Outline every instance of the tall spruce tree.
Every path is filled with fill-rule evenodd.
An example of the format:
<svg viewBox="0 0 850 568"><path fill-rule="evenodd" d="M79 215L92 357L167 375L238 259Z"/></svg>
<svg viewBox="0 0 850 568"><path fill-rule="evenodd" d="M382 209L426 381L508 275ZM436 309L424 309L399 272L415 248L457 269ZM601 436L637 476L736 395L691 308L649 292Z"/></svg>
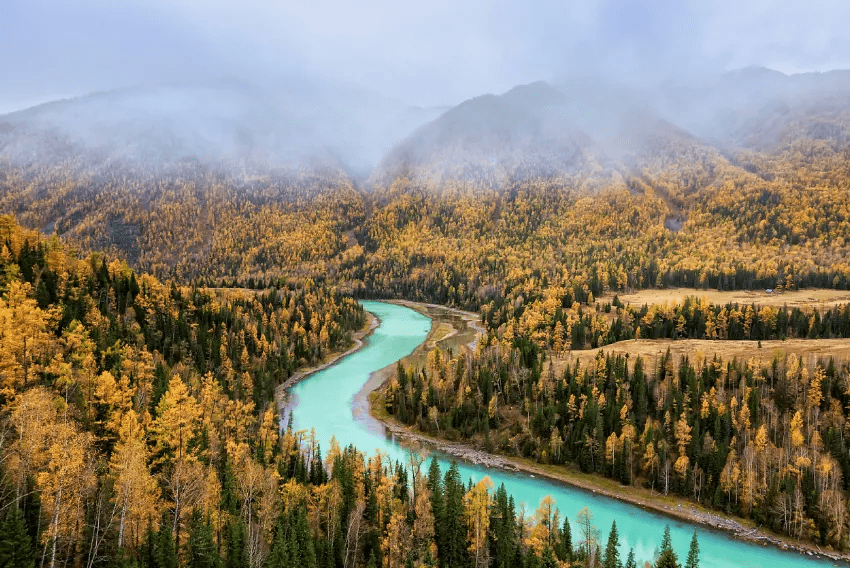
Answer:
<svg viewBox="0 0 850 568"><path fill-rule="evenodd" d="M156 536L155 558L156 568L177 568L177 553L170 523L169 523L164 515L158 532Z"/></svg>
<svg viewBox="0 0 850 568"><path fill-rule="evenodd" d="M544 550L541 556L540 563L541 568L558 568L558 562L551 548L547 547Z"/></svg>
<svg viewBox="0 0 850 568"><path fill-rule="evenodd" d="M637 568L637 565L635 557L634 549L630 548L626 561L624 568Z"/></svg>
<svg viewBox="0 0 850 568"><path fill-rule="evenodd" d="M686 561L685 568L699 568L699 545L697 537L696 531L694 531L692 539L690 545L688 556Z"/></svg>
<svg viewBox="0 0 850 568"><path fill-rule="evenodd" d="M681 568L677 560L677 556L672 547L669 524L665 528L658 560L656 562L656 568Z"/></svg>
<svg viewBox="0 0 850 568"><path fill-rule="evenodd" d="M190 568L221 568L221 560L213 538L213 533L209 523L204 519L199 510L194 510L189 525L189 537L186 544L188 562L187 566Z"/></svg>
<svg viewBox="0 0 850 568"><path fill-rule="evenodd" d="M569 517L566 517L560 535L560 548L563 552L563 556L558 559L565 561L571 560L573 555L571 528Z"/></svg>
<svg viewBox="0 0 850 568"><path fill-rule="evenodd" d="M445 514L444 518L445 534L445 550L441 553L443 566L458 566L465 564L466 550L466 539L467 533L464 521L464 501L465 489L456 461L452 463L445 476Z"/></svg>
<svg viewBox="0 0 850 568"><path fill-rule="evenodd" d="M431 507L434 520L434 540L437 546L438 556L442 561L446 546L445 537L445 511L444 494L442 480L442 476L439 464L436 458L432 458L428 471L427 482L427 486L431 494Z"/></svg>
<svg viewBox="0 0 850 568"><path fill-rule="evenodd" d="M266 561L266 568L291 568L289 547L289 543L286 537L286 522L282 514L279 519L276 527L274 540L268 557Z"/></svg>
<svg viewBox="0 0 850 568"><path fill-rule="evenodd" d="M226 552L225 557L224 568L241 568L248 565L246 546L246 533L244 525L241 518L237 517L228 523L225 530Z"/></svg>
<svg viewBox="0 0 850 568"><path fill-rule="evenodd" d="M493 499L493 505L490 511L490 557L494 566L498 568L511 568L516 546L516 534L515 513L512 499L508 494L504 484L501 484L494 494Z"/></svg>
<svg viewBox="0 0 850 568"><path fill-rule="evenodd" d="M34 564L34 552L32 539L27 532L23 515L17 505L13 505L8 511L5 518L0 524L0 568L31 568Z"/></svg>
<svg viewBox="0 0 850 568"><path fill-rule="evenodd" d="M616 525L616 521L613 521L611 529L608 539L602 564L603 568L622 568L619 556L619 542L618 533Z"/></svg>
<svg viewBox="0 0 850 568"><path fill-rule="evenodd" d="M156 564L157 532L154 530L152 521L149 518L144 541L138 553L141 566L145 568L151 568L157 565Z"/></svg>
<svg viewBox="0 0 850 568"><path fill-rule="evenodd" d="M295 512L295 520L293 524L294 528L292 531L294 539L293 553L291 559L293 566L297 566L301 568L317 568L317 558L313 539L307 518L306 507L298 507Z"/></svg>

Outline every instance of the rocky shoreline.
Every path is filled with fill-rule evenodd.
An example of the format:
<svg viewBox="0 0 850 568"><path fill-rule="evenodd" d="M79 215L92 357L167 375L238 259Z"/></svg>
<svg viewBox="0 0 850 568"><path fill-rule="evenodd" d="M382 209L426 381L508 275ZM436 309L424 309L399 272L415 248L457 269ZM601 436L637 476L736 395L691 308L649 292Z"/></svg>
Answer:
<svg viewBox="0 0 850 568"><path fill-rule="evenodd" d="M497 468L512 472L524 472L632 504L673 518L723 531L738 539L791 551L813 557L819 557L850 566L850 554L821 549L817 545L792 541L764 531L759 527L749 527L734 519L694 507L690 502L684 501L675 508L650 496L635 496L612 490L592 481L570 477L568 472L555 474L532 462L486 452L464 443L442 440L414 430L390 417L374 412L375 399L371 395L378 392L395 370L394 364L372 373L368 381L353 399L353 411L356 416L373 418L395 437L403 441L414 442L433 448L464 461L490 468ZM354 345L346 351L333 354L321 365L300 370L279 386L276 392L282 427L286 410L294 401L289 399L286 391L309 375L329 367L342 358L362 348L365 340L380 324L380 319L367 311L368 323L352 337ZM425 315L433 315L433 311L444 311L464 318L465 323L477 332L474 339L464 344L471 349L476 349L479 335L485 331L474 314L434 304L425 304L402 300L395 300L390 302L414 309ZM429 336L417 350L423 347L433 338ZM443 339L456 335L460 330L456 329Z"/></svg>
<svg viewBox="0 0 850 568"><path fill-rule="evenodd" d="M821 549L818 545L794 541L765 531L758 527L749 527L735 519L701 509L684 500L675 507L654 499L652 495L634 495L612 490L592 481L570 477L568 473L554 474L532 462L486 452L464 443L447 441L421 433L380 412L376 413L372 406L377 399L373 398L370 405L371 392L380 390L390 375L390 369L396 368L394 364L390 367L374 372L367 383L355 398L355 404L360 412L368 412L394 436L404 441L413 441L470 463L515 472L523 472L547 478L551 480L632 504L670 517L723 531L738 539L800 553L813 557L819 557L850 566L850 554ZM428 311L441 310L466 315L473 315L467 312L432 304L424 304L407 301L394 302L416 310L428 316ZM468 346L474 349L477 342L477 336ZM472 329L484 332L480 324Z"/></svg>
<svg viewBox="0 0 850 568"><path fill-rule="evenodd" d="M634 498L586 481L573 479L566 475L555 475L550 472L515 459L489 453L458 442L444 441L415 431L391 418L376 417L393 436L408 442L414 441L427 447L431 447L464 461L490 468L497 468L508 471L528 473L622 501L677 519L706 526L729 533L737 539L765 545L772 545L784 550L788 550L811 556L816 556L850 565L850 555L822 549L816 546L803 543L790 542L779 536L764 532L760 527L748 527L736 520L695 508L687 500L675 507L652 501L650 497L644 498Z"/></svg>

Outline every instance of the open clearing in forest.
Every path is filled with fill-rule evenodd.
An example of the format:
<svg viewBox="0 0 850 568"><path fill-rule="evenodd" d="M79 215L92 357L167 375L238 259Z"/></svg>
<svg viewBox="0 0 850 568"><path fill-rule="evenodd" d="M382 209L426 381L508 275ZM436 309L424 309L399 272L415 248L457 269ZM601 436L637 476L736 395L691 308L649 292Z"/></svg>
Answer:
<svg viewBox="0 0 850 568"><path fill-rule="evenodd" d="M703 298L714 304L723 305L731 304L769 306L810 309L816 307L820 309L832 307L850 302L850 290L810 289L768 293L764 290L749 291L745 290L729 291L705 290L689 288L672 288L668 289L649 289L627 294L617 294L622 303L637 306L656 304L662 304L666 302L681 302L688 296ZM601 304L613 301L614 294L606 294L597 299Z"/></svg>
<svg viewBox="0 0 850 568"><path fill-rule="evenodd" d="M583 368L593 364L598 353L628 355L632 365L639 355L643 360L645 369L652 370L669 348L674 361L677 365L683 356L687 356L692 364L702 359L712 360L715 354L725 361L736 358L740 361L753 358L769 365L774 358L782 359L787 355L801 355L804 361L814 365L819 358L827 362L831 356L837 363L841 361L850 362L850 339L810 339L762 340L760 349L758 341L740 340L720 340L672 339L649 340L645 339L621 341L595 349L573 351L563 356L551 358L555 373L559 375L568 361L573 365L577 359Z"/></svg>

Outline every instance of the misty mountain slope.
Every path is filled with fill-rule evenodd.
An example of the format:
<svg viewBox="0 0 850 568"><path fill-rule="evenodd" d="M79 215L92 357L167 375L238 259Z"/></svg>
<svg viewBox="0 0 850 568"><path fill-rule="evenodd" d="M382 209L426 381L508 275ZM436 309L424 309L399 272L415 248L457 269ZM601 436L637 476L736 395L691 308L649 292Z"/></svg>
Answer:
<svg viewBox="0 0 850 568"><path fill-rule="evenodd" d="M847 147L850 142L850 91L847 96L834 95L829 97L821 97L814 101L793 105L778 101L761 109L740 126L734 133L734 142L747 149L774 154L778 153L799 142L824 143L836 151Z"/></svg>
<svg viewBox="0 0 850 568"><path fill-rule="evenodd" d="M570 118L567 112L567 97L543 82L514 88L501 96L485 95L465 101L416 131L390 151L373 178L379 181L391 180L400 175L437 180L452 178L499 183L513 177L571 175L594 168L594 143Z"/></svg>
<svg viewBox="0 0 850 568"><path fill-rule="evenodd" d="M419 129L387 153L371 180L385 184L400 176L438 184L452 178L498 187L510 180L542 177L579 179L592 187L611 183L614 172L627 176L649 169L654 173L689 170L686 193L712 183L715 170L728 166L724 157L743 151L778 155L797 145L805 150L825 146L838 153L850 143L850 71L788 75L760 67L751 67L679 85L668 84L639 88L593 78L570 79L554 86L541 82L518 86L501 95L484 95L465 101Z"/></svg>
<svg viewBox="0 0 850 568"><path fill-rule="evenodd" d="M741 148L774 153L796 140L831 140L842 146L847 142L847 115L850 110L850 71L833 71L825 73L805 73L790 75L761 67L749 67L726 73L713 80L706 79L704 83L686 86L663 86L657 94L657 107L671 121L718 146L729 148Z"/></svg>
<svg viewBox="0 0 850 568"><path fill-rule="evenodd" d="M50 167L0 167L0 210L14 213L24 225L67 238L82 250L110 250L145 270L187 281L198 277L216 283L285 277L337 283L349 290L447 303L462 297L472 307L508 276L506 258L526 258L525 268L563 270L575 275L617 257L618 268L608 273L619 282L633 281L639 269L641 286L694 284L734 276L733 287L788 266L787 274L807 274L810 283L844 282L847 253L847 184L850 160L832 148L832 140L842 140L843 101L834 96L834 115L821 97L812 107L797 102L780 121L741 122L747 133L763 128L793 137L794 143L776 153L747 150L689 130L655 107L661 104L646 93L586 82L550 86L544 83L525 84L502 95L476 97L441 114L395 146L379 172L392 182L363 189L345 179L319 175L290 178L238 168L220 172L189 164L175 174L153 170L137 177L116 166L104 176L55 164ZM174 136L179 149L209 138L210 125L252 124L258 140L281 131L279 121L264 125L250 117L269 100L237 94L231 96L248 104L216 106L219 94L206 107L176 95L155 107L169 126L184 114L206 118L190 124L199 138ZM38 128L81 116L91 123L86 106L72 100L53 115L38 107L2 123L4 136L14 140L16 127ZM307 102L297 111L306 124L325 124L322 109L350 107L336 92ZM365 117L399 108L393 102L364 100L351 132L366 132ZM284 117L304 99L284 91L269 102ZM462 176L496 187L397 179L396 174L439 181ZM834 274L812 272L812 257L823 266L836 266ZM111 129L123 124L104 114ZM715 260L705 259L705 250L718 251ZM350 125L329 125L347 131Z"/></svg>
<svg viewBox="0 0 850 568"><path fill-rule="evenodd" d="M384 149L433 116L436 111L413 107L366 92L324 85L285 85L269 89L233 80L201 84L131 88L45 104L0 117L0 159L16 165L49 166L67 162L83 170L113 169L155 171L181 169L200 165L210 168L247 167L261 171L330 168L353 175L364 175L379 161Z"/></svg>
<svg viewBox="0 0 850 568"><path fill-rule="evenodd" d="M182 88L168 87L127 89L50 103L8 115L0 119L14 131L15 138L4 137L2 148L4 157L15 162L51 163L78 156L86 156L103 163L143 164L151 167L187 161L200 155L213 161L228 156L235 158L252 144L255 122L250 115L260 102L249 89L231 86L227 88Z"/></svg>
<svg viewBox="0 0 850 568"><path fill-rule="evenodd" d="M627 173L657 162L675 161L695 154L718 155L710 145L668 120L649 105L646 94L624 88L591 81L577 81L554 87L542 82L517 87L500 96L485 95L464 102L418 130L391 151L372 179L385 183L400 176L438 181L448 179L469 180L497 186L509 179L552 178L570 178L608 183L614 172Z"/></svg>
<svg viewBox="0 0 850 568"><path fill-rule="evenodd" d="M590 186L610 184L614 172L627 173L672 162L711 161L718 150L726 155L742 150L777 154L799 140L806 145L827 144L837 151L850 141L850 72L790 75L754 67L684 85L637 88L589 78L567 80L554 86L541 82L518 86L501 95L482 95L447 110L413 107L363 89L306 80L259 86L233 79L194 84L130 88L50 103L0 117L0 163L36 169L59 166L79 173L141 176L175 173L184 177L220 170L291 175L318 173L337 178L352 177L385 184L400 176L425 179L438 184L448 179L468 180L497 187L511 180L542 177L590 180Z"/></svg>

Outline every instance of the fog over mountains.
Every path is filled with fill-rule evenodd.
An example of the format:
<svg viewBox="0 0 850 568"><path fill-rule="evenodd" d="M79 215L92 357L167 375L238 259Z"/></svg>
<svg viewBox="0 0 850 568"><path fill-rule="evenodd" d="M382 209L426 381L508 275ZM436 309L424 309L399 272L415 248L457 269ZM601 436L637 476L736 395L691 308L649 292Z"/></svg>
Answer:
<svg viewBox="0 0 850 568"><path fill-rule="evenodd" d="M19 166L66 165L97 172L233 168L264 172L331 171L360 181L387 182L398 176L465 179L499 183L508 178L582 176L639 165L678 148L748 149L770 153L801 137L843 146L850 138L850 71L788 75L756 66L698 81L638 88L595 79L573 79L551 84L539 82L518 86L502 94L483 94L451 108L419 108L366 90L316 82L259 86L236 79L130 88L49 103L0 116L0 160Z"/></svg>
<svg viewBox="0 0 850 568"><path fill-rule="evenodd" d="M120 169L167 170L191 168L246 168L257 171L291 171L301 169L333 169L358 178L368 174L385 149L408 134L415 127L439 114L439 109L421 109L359 89L313 84L292 86L262 87L234 79L211 82L129 88L47 103L0 117L0 158L18 165L46 165L64 162L95 171Z"/></svg>

